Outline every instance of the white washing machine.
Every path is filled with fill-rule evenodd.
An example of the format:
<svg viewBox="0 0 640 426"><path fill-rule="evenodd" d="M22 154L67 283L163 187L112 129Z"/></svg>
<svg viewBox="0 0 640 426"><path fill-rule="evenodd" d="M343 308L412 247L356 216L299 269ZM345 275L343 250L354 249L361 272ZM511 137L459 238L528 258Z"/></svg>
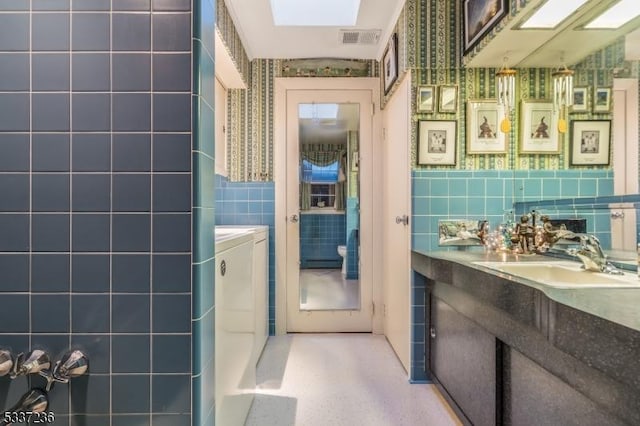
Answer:
<svg viewBox="0 0 640 426"><path fill-rule="evenodd" d="M216 239L215 312L215 383L216 425L240 425L244 423L253 400L256 383L254 356L255 330L255 299L253 285L253 269L246 266L253 261L254 239L253 233L246 230L216 230Z"/></svg>

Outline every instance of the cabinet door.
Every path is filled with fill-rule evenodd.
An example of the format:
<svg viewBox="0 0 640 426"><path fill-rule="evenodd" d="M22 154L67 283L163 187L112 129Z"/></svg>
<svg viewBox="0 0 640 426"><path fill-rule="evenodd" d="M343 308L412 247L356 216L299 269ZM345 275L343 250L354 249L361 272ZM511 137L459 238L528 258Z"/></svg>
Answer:
<svg viewBox="0 0 640 426"><path fill-rule="evenodd" d="M508 349L505 356L505 379L508 390L505 394L505 423L516 426L523 425L573 425L578 426L623 425L621 421L600 409L589 399L527 357L513 349Z"/></svg>
<svg viewBox="0 0 640 426"><path fill-rule="evenodd" d="M490 334L437 297L432 297L431 301L430 360L430 368L431 372L471 423L475 425L496 425L496 358L497 342L495 337Z"/></svg>

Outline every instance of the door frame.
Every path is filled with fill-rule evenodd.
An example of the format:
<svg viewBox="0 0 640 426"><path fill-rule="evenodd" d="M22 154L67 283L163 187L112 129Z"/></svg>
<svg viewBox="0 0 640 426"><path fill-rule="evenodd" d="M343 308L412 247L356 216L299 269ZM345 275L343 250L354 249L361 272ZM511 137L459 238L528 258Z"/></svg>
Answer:
<svg viewBox="0 0 640 426"><path fill-rule="evenodd" d="M361 258L366 266L361 272L361 279L371 280L373 305L372 330L373 334L383 334L382 302L383 298L382 279L382 232L374 232L381 229L382 193L373 188L381 188L382 180L381 173L373 173L373 170L381 170L382 163L380 154L381 148L382 122L378 104L376 100L380 99L380 78L321 78L275 78L274 115L274 172L275 194L275 273L276 280L275 309L275 326L277 335L287 334L287 284L286 280L287 262L287 240L286 236L287 216L286 196L287 164L286 136L287 96L288 90L370 90L374 101L372 109L372 136L370 158L361 155L360 162L367 161L370 165L368 174L361 174L360 180L361 200L367 200L368 207L361 210L361 223L363 228L370 231L361 233Z"/></svg>

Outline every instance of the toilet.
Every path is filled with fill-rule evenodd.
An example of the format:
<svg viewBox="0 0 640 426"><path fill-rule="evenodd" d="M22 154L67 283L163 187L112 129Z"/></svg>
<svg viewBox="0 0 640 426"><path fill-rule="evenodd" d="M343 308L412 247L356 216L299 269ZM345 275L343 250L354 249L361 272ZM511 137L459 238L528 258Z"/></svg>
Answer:
<svg viewBox="0 0 640 426"><path fill-rule="evenodd" d="M346 275L346 260L345 262L346 256L346 251L347 253L346 245L340 245L336 248L338 253L342 258L342 271L341 271L344 278Z"/></svg>

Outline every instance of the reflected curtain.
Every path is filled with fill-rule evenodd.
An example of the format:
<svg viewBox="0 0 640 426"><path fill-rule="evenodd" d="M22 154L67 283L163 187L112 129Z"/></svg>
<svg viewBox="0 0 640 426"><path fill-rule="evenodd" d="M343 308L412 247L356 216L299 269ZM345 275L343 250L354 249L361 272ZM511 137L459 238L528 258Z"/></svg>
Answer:
<svg viewBox="0 0 640 426"><path fill-rule="evenodd" d="M345 148L344 144L319 144L312 143L308 144L302 144L301 149L301 154L302 160L306 160L317 166L326 166L338 161Z"/></svg>
<svg viewBox="0 0 640 426"><path fill-rule="evenodd" d="M346 166L347 162L346 157L346 153L347 152L343 151L340 159L338 175L338 180L335 185L335 191L334 208L337 210L344 210L346 202Z"/></svg>
<svg viewBox="0 0 640 426"><path fill-rule="evenodd" d="M300 210L309 210L311 206L311 184L308 182L302 181L300 185Z"/></svg>

